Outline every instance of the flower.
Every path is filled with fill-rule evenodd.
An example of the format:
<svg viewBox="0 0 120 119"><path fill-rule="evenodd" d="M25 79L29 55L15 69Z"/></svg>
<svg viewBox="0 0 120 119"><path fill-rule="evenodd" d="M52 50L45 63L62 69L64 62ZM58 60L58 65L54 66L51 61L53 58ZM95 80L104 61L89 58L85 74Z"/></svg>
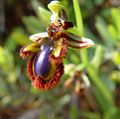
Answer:
<svg viewBox="0 0 120 119"><path fill-rule="evenodd" d="M73 24L74 23L66 21L68 16L65 7L61 5L61 3L57 1L52 1L48 6L48 7L52 12L52 16L51 16L49 25L47 29L47 32L41 33L37 33L33 35L30 36L30 40L31 40L34 42L22 48L21 47L20 56L24 59L28 57L30 58L30 59L27 65L27 69L28 75L31 81L33 86L41 90L44 90L51 89L57 85L60 80L60 78L63 74L64 72L63 59L66 56L68 47L75 48L84 48L92 46L94 43L89 39L83 38L72 33L67 29L72 28L73 28Z"/></svg>

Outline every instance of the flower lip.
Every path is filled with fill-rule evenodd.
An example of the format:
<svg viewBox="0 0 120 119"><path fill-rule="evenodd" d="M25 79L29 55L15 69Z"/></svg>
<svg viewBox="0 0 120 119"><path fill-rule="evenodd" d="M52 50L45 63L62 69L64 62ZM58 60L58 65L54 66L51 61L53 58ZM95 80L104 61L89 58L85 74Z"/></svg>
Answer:
<svg viewBox="0 0 120 119"><path fill-rule="evenodd" d="M33 64L34 70L34 72L36 76L41 76L45 77L48 73L50 68L50 63L49 56L51 52L51 46L49 45L42 45L42 46L41 50L35 58L34 61L34 66Z"/></svg>

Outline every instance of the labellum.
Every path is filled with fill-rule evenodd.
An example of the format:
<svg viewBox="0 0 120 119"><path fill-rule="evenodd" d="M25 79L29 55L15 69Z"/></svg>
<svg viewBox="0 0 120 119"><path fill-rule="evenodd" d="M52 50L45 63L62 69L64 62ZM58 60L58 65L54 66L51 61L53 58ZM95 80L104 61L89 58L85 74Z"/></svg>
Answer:
<svg viewBox="0 0 120 119"><path fill-rule="evenodd" d="M78 36L75 34L69 32L69 28L73 28L73 23L68 21L67 22L68 14L64 6L62 6L60 2L56 1L52 1L48 6L48 7L51 11L53 13L50 19L51 20L46 32L42 33L37 33L33 35L30 36L30 40L31 40L34 42L30 44L21 48L20 55L23 59L26 59L28 56L30 59L27 65L27 70L29 78L32 82L32 85L36 88L40 90L46 90L54 88L59 82L61 77L62 76L64 72L63 61L62 61L65 57L67 53L67 49L70 47L71 48L81 49L82 48L87 48L93 46L94 44L91 40L83 37Z"/></svg>
<svg viewBox="0 0 120 119"><path fill-rule="evenodd" d="M41 75L43 77L47 75L49 71L50 67L49 54L50 56L50 46L47 46L43 45L40 52L38 54L35 58L34 63L34 72L36 76Z"/></svg>

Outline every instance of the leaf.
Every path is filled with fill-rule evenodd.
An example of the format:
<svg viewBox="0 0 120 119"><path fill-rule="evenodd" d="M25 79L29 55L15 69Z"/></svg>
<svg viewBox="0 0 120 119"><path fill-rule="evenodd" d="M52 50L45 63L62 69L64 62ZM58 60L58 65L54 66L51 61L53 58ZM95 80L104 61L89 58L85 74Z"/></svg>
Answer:
<svg viewBox="0 0 120 119"><path fill-rule="evenodd" d="M117 52L113 52L113 61L116 65L120 65L120 51L115 51Z"/></svg>
<svg viewBox="0 0 120 119"><path fill-rule="evenodd" d="M71 104L70 113L70 118L73 119L78 119L79 113L77 107L78 106L72 105Z"/></svg>
<svg viewBox="0 0 120 119"><path fill-rule="evenodd" d="M14 29L12 33L11 32L10 36L16 43L20 45L24 45L30 43L32 41L29 40L29 36L27 36L21 28L16 28L18 29Z"/></svg>
<svg viewBox="0 0 120 119"><path fill-rule="evenodd" d="M46 30L46 24L42 22L37 18L33 16L26 16L28 17L24 16L23 15L22 20L26 27L28 31L32 34L40 32Z"/></svg>
<svg viewBox="0 0 120 119"><path fill-rule="evenodd" d="M81 114L80 115L87 119L100 119L100 117L99 113L96 113L88 111L83 111L79 113Z"/></svg>
<svg viewBox="0 0 120 119"><path fill-rule="evenodd" d="M119 119L120 117L120 109L115 108L111 108L108 110L106 110L106 114L105 112L103 119Z"/></svg>
<svg viewBox="0 0 120 119"><path fill-rule="evenodd" d="M120 19L120 8L112 8L111 11L111 15L115 25L117 29L119 34L120 34L120 21L119 23Z"/></svg>
<svg viewBox="0 0 120 119"><path fill-rule="evenodd" d="M1 46L0 49L0 64L4 64L6 62L4 52L4 50Z"/></svg>
<svg viewBox="0 0 120 119"><path fill-rule="evenodd" d="M90 65L87 67L87 71L89 75L91 78L90 78L93 83L96 87L94 91L96 98L98 101L99 105L101 108L103 112L110 108L115 106L113 98L111 93L109 89L108 88L100 78L97 71L96 70L92 65Z"/></svg>
<svg viewBox="0 0 120 119"><path fill-rule="evenodd" d="M108 46L112 46L112 42L113 40L110 33L109 33L107 29L107 25L103 19L99 16L97 18L96 16L96 21L95 25L101 37L104 41L107 47Z"/></svg>
<svg viewBox="0 0 120 119"><path fill-rule="evenodd" d="M45 9L42 5L38 0L33 0L32 2L32 6L34 10L39 18L39 20L42 26L43 24L45 28L46 26L47 28L49 21L50 23L50 20L51 12Z"/></svg>
<svg viewBox="0 0 120 119"><path fill-rule="evenodd" d="M5 44L5 45L10 52L14 52L16 50L17 44L11 37L10 34L7 38L7 40Z"/></svg>
<svg viewBox="0 0 120 119"><path fill-rule="evenodd" d="M38 15L40 19L40 20L44 21L45 24L46 22L46 26L50 21L50 17L52 14L52 13L45 9L41 7L39 7L38 10Z"/></svg>
<svg viewBox="0 0 120 119"><path fill-rule="evenodd" d="M9 51L7 48L0 47L0 66L2 69L2 71L6 73L7 72L11 69L12 69L14 65L14 61L13 56Z"/></svg>
<svg viewBox="0 0 120 119"><path fill-rule="evenodd" d="M102 62L103 60L103 47L100 45L98 45L96 49L95 54L91 62L96 69L98 69L98 68Z"/></svg>
<svg viewBox="0 0 120 119"><path fill-rule="evenodd" d="M108 25L108 29L107 27L109 33L110 33L112 38L114 41L115 43L117 39L118 41L118 33L115 27L111 24L112 25Z"/></svg>
<svg viewBox="0 0 120 119"><path fill-rule="evenodd" d="M115 70L111 72L113 73L110 74L110 78L114 81L118 83L120 83L120 71Z"/></svg>

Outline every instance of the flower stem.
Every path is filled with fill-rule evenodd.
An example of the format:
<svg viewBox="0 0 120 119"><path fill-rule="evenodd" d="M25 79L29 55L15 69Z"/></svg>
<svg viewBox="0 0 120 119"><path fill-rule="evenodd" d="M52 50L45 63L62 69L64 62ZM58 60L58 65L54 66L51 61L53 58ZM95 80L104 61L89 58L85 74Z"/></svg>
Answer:
<svg viewBox="0 0 120 119"><path fill-rule="evenodd" d="M83 23L82 19L81 10L80 9L78 0L73 0L73 5L76 19L76 24L80 34L82 37L84 34Z"/></svg>
<svg viewBox="0 0 120 119"><path fill-rule="evenodd" d="M99 77L99 75L97 73L96 68L95 70L94 65L90 64L90 60L89 62L88 59L87 50L85 49L83 49L79 52L81 53L81 57L83 64L85 64L88 75L89 73L90 78L93 83L97 88L99 90L100 94L102 94L103 97L100 98L105 101L102 103L107 102L107 109L111 108L109 107L114 107L114 101L110 92L107 88L106 86ZM82 17L80 8L78 0L73 0L73 3L75 14L77 27L80 33L79 35L83 36L84 35L83 26ZM103 106L102 110L105 111L105 109Z"/></svg>
<svg viewBox="0 0 120 119"><path fill-rule="evenodd" d="M82 18L81 11L78 0L73 0L74 12L75 12L76 22L77 27L79 31L79 35L82 36L84 35L84 28ZM85 49L81 49L81 50L80 52L82 61L86 67L87 63L88 65L87 54L87 50Z"/></svg>

